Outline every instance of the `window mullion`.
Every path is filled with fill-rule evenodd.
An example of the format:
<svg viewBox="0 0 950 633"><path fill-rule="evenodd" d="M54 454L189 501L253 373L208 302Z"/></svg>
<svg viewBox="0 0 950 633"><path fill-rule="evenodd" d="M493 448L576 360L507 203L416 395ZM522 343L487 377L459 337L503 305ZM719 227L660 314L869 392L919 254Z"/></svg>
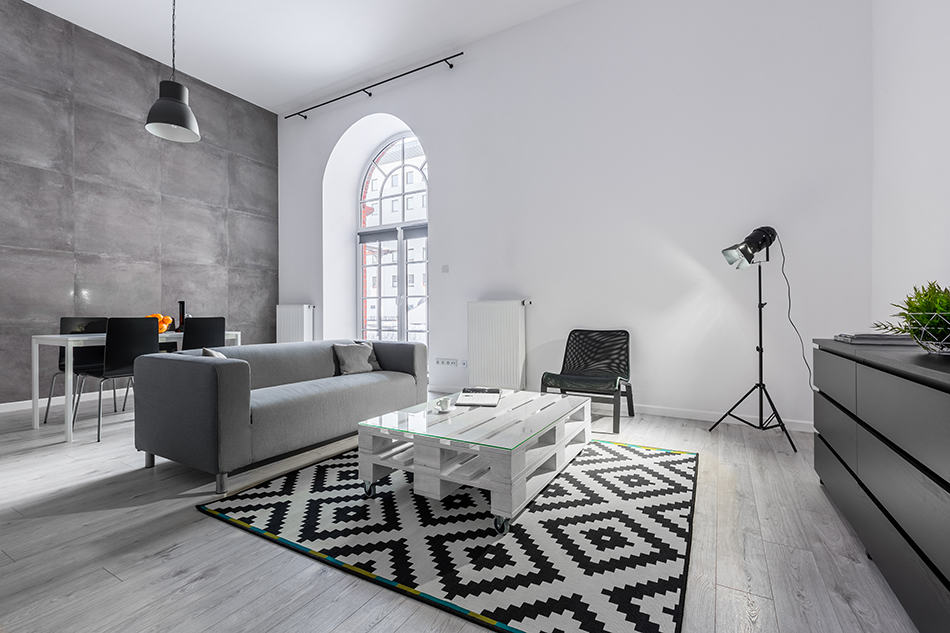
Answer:
<svg viewBox="0 0 950 633"><path fill-rule="evenodd" d="M403 341L407 340L407 323L408 319L407 310L408 303L406 298L407 292L407 253L403 229L399 227L397 242L397 271L398 285L397 308L397 339Z"/></svg>

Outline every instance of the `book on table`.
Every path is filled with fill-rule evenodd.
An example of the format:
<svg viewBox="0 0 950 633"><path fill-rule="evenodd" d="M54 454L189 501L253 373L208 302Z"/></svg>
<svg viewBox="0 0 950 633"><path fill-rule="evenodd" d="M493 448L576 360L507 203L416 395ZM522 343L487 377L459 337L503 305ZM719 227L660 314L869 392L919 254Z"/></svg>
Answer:
<svg viewBox="0 0 950 633"><path fill-rule="evenodd" d="M475 387L463 388L455 404L458 406L474 406L493 407L499 404L501 396L501 390L497 388Z"/></svg>
<svg viewBox="0 0 950 633"><path fill-rule="evenodd" d="M834 340L840 342L857 345L916 345L915 341L910 335L906 334L869 333L843 333L835 335Z"/></svg>

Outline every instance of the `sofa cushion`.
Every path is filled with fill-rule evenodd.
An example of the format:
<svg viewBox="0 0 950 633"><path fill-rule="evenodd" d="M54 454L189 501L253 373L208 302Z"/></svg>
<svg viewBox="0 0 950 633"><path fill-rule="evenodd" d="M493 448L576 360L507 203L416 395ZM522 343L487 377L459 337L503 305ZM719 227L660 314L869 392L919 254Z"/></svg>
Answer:
<svg viewBox="0 0 950 633"><path fill-rule="evenodd" d="M356 343L351 345L347 344L334 344L333 349L340 367L340 373L345 375L363 373L375 370L369 361L372 350L372 346Z"/></svg>
<svg viewBox="0 0 950 633"><path fill-rule="evenodd" d="M378 361L375 350L372 341L357 340L357 343L364 345L369 346L371 350L368 361L371 366L373 371L378 371L382 369Z"/></svg>
<svg viewBox="0 0 950 633"><path fill-rule="evenodd" d="M388 371L376 371L273 386L251 390L251 427L253 460L258 461L356 432L358 422L384 412L393 411L415 405L415 377L405 373Z"/></svg>
<svg viewBox="0 0 950 633"><path fill-rule="evenodd" d="M250 367L251 389L255 389L334 376L337 372L335 360L332 347L333 343L346 343L353 344L353 340L337 340L293 343L265 344L216 348L230 358L237 358L247 361Z"/></svg>

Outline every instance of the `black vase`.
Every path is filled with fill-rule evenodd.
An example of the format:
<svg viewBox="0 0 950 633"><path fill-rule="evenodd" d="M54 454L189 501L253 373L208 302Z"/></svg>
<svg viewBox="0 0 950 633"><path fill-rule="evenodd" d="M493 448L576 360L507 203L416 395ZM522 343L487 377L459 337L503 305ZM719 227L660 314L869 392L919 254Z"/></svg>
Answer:
<svg viewBox="0 0 950 633"><path fill-rule="evenodd" d="M178 326L175 331L179 332L183 331L184 327L185 313L185 303L182 299L178 301L179 311L179 315Z"/></svg>

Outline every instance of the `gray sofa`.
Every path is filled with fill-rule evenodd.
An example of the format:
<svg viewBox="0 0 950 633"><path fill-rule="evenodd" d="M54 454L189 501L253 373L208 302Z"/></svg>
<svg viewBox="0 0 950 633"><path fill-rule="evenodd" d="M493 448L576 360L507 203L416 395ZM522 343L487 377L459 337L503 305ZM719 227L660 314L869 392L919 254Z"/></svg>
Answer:
<svg viewBox="0 0 950 633"><path fill-rule="evenodd" d="M152 354L139 357L134 365L135 447L146 453L146 467L153 467L155 454L217 476L217 493L226 492L228 473L256 463L355 433L358 421L426 401L427 395L426 347L420 343L374 342L374 348L381 370L361 374L340 375L331 344L354 342L350 340L268 344L215 348L228 357L224 359L202 356L200 350L168 354Z"/></svg>

